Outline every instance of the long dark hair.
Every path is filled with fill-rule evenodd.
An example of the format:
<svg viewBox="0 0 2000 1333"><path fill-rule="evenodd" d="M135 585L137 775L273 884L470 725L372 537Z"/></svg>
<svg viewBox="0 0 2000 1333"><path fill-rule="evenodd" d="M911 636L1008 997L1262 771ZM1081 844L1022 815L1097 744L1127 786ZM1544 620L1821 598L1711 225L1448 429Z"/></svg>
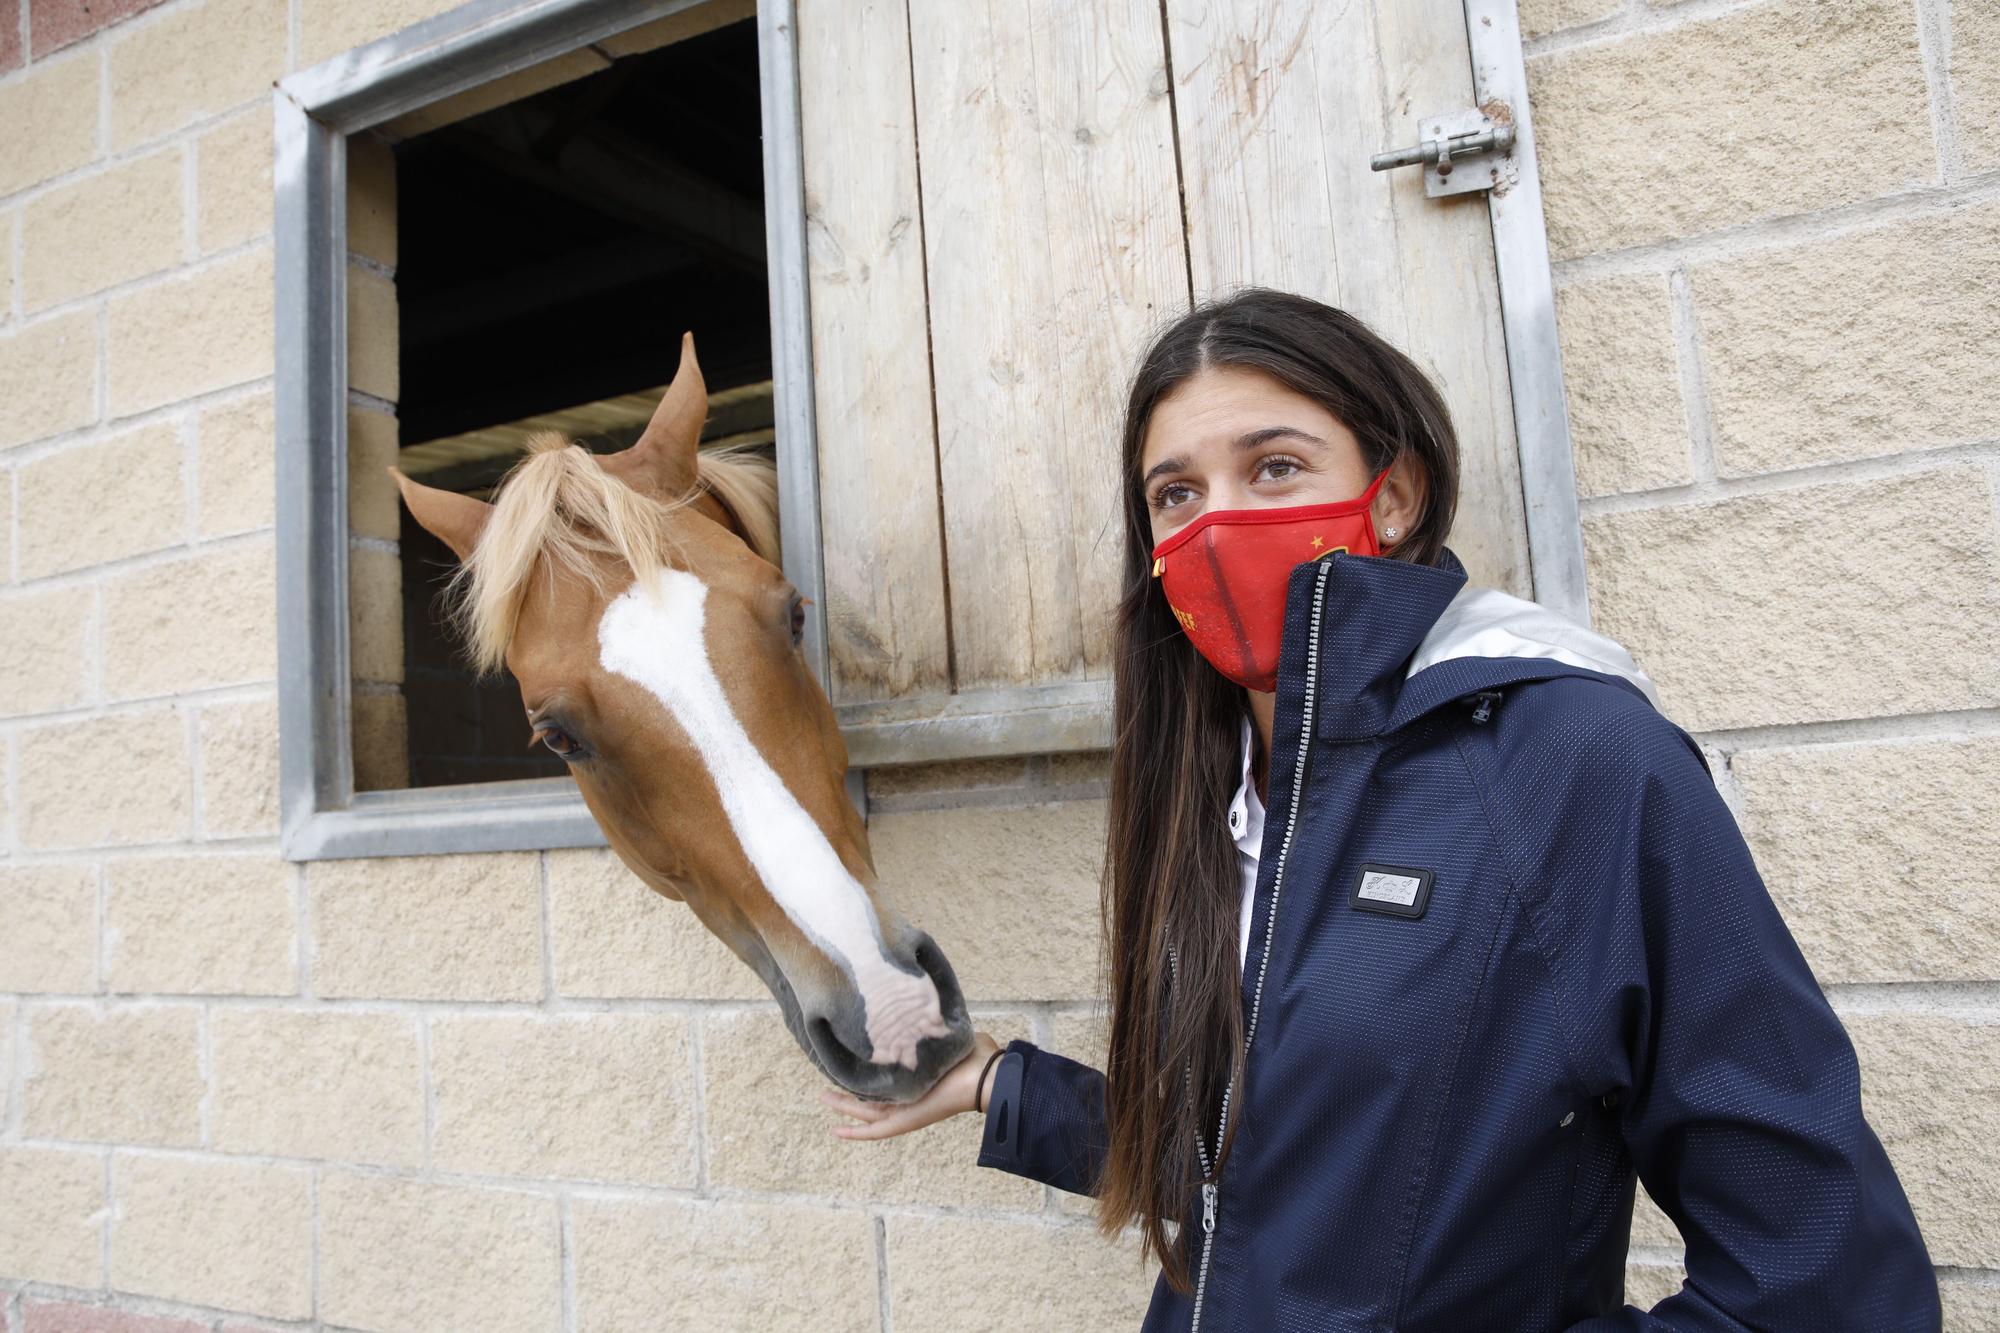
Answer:
<svg viewBox="0 0 2000 1333"><path fill-rule="evenodd" d="M1098 1188L1098 1224L1109 1235L1136 1221L1175 1289L1189 1291L1188 1256L1167 1238L1165 1221L1179 1218L1202 1178L1196 1136L1211 1148L1223 1086L1242 1067L1244 1038L1236 958L1240 888L1236 850L1223 822L1238 774L1243 690L1213 668L1182 634L1149 567L1153 540L1139 466L1147 424L1159 400L1205 368L1224 366L1254 368L1323 406L1355 434L1371 475L1405 455L1420 464L1428 483L1422 514L1390 555L1424 565L1437 562L1456 507L1459 451L1446 406L1420 368L1351 315L1303 296L1252 287L1195 308L1159 333L1138 366L1124 417L1121 481L1125 526L1124 590L1116 616L1113 745L1102 900L1104 964L1111 985L1107 1069L1109 1154ZM1229 1151L1234 1117L1214 1165Z"/></svg>

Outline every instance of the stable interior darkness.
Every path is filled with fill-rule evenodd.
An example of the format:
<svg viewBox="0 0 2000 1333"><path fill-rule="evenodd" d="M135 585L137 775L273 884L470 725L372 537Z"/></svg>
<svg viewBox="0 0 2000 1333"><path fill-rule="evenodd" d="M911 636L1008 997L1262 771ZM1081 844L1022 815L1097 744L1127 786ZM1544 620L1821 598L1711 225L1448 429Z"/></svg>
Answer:
<svg viewBox="0 0 2000 1333"><path fill-rule="evenodd" d="M601 453L631 444L677 364L681 331L693 329L714 406L704 440L771 441L771 346L763 213L760 110L755 22L748 20L614 63L609 69L396 144L401 397L397 405L403 470L425 483L486 497L534 428L554 425ZM440 621L437 597L455 557L403 511L400 534L411 786L563 775L564 763L531 742L512 676L476 680Z"/></svg>

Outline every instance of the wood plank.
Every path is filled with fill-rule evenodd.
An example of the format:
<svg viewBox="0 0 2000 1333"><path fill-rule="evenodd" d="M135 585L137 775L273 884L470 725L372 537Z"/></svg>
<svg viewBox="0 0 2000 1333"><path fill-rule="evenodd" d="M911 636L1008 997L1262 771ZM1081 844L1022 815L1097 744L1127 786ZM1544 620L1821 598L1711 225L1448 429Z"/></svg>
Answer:
<svg viewBox="0 0 2000 1333"><path fill-rule="evenodd" d="M947 552L951 584L956 688L964 690L1102 676L1109 671L1110 619L1120 576L1116 429L1129 374L1158 324L1185 308L1188 294L1159 13L1152 0L1030 0L1026 3L913 4L912 37Z"/></svg>
<svg viewBox="0 0 2000 1333"><path fill-rule="evenodd" d="M1463 15L1457 6L1410 5L1399 0L1351 0L1339 5L1294 0L1166 0L1194 287L1201 298L1250 283L1299 292L1354 312L1424 367L1444 393L1460 438L1462 474L1458 518L1450 542L1476 581L1525 594L1529 586L1525 533L1491 237L1483 195L1436 201L1425 197L1419 172L1373 173L1368 162L1374 152L1416 141L1418 116L1472 104Z"/></svg>
<svg viewBox="0 0 2000 1333"><path fill-rule="evenodd" d="M950 689L947 621L907 28L903 0L815 0L799 12L799 61L830 695L838 704Z"/></svg>

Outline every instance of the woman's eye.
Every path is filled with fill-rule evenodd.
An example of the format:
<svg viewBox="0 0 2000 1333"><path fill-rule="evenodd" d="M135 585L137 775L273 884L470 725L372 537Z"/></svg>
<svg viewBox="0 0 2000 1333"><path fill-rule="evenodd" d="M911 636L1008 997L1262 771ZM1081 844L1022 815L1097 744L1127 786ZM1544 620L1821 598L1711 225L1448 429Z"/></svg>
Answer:
<svg viewBox="0 0 2000 1333"><path fill-rule="evenodd" d="M558 727L544 726L537 733L539 740L553 753L567 760L574 760L583 757L585 753L584 747L570 734Z"/></svg>
<svg viewBox="0 0 2000 1333"><path fill-rule="evenodd" d="M1183 501L1174 497L1179 493L1190 490L1185 484L1175 482L1164 485L1154 492L1152 503L1153 508L1162 509L1173 507Z"/></svg>
<svg viewBox="0 0 2000 1333"><path fill-rule="evenodd" d="M1296 474L1300 469L1300 463L1289 457L1274 455L1263 460L1259 467L1260 472L1266 472L1275 467L1283 470L1271 474L1273 479L1281 480Z"/></svg>

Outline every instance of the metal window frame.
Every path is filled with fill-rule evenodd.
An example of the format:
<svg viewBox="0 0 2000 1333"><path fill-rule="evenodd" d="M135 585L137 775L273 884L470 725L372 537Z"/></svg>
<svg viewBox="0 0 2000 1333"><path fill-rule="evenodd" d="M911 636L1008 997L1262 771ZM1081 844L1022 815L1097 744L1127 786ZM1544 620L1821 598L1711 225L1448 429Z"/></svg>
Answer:
<svg viewBox="0 0 2000 1333"><path fill-rule="evenodd" d="M1554 292L1517 0L1463 0L1476 106L1503 102L1513 114L1517 173L1507 189L1487 192L1512 398L1534 600L1588 626L1591 619L1573 453L1554 304Z"/></svg>
<svg viewBox="0 0 2000 1333"><path fill-rule="evenodd" d="M556 778L363 793L354 790L348 616L346 137L445 98L697 5L701 0L473 0L465 5L285 78L274 91L277 498L281 843L288 860L598 846L605 842L571 781ZM759 0L757 7L783 563L786 574L812 603L804 636L808 661L824 681L826 662L794 17L793 0Z"/></svg>

